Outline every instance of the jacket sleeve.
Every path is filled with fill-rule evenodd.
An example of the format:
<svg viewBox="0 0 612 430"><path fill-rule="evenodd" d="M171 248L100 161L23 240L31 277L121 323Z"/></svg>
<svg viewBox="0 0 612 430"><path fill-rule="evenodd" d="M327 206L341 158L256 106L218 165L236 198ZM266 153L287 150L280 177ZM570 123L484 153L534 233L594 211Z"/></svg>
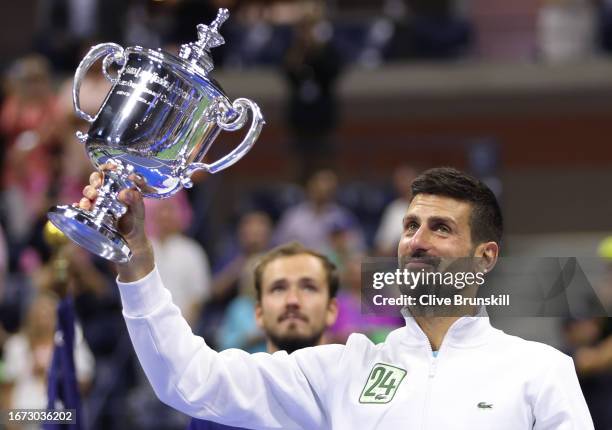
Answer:
<svg viewBox="0 0 612 430"><path fill-rule="evenodd" d="M326 388L330 381L325 376L326 371L333 371L343 353L344 347L340 345L329 345L304 349L289 355L285 352L249 354L241 350L231 349L219 353L209 348L201 337L194 335L178 309L171 301L171 294L163 285L158 273L156 269L143 279L132 283L118 283L123 305L123 313L135 351L151 385L161 401L189 415L233 426L263 428L304 429L323 428L328 426L327 412L324 407Z"/></svg>
<svg viewBox="0 0 612 430"><path fill-rule="evenodd" d="M572 359L564 354L560 354L557 359L551 360L548 371L543 376L542 384L534 406L535 425L533 430L587 430L594 429L592 419L580 387Z"/></svg>

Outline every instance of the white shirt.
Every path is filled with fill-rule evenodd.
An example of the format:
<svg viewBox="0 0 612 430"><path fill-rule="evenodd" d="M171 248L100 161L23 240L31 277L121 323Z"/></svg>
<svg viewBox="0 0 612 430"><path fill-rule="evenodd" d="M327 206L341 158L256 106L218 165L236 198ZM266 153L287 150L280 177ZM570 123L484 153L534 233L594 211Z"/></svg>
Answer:
<svg viewBox="0 0 612 430"><path fill-rule="evenodd" d="M5 363L5 377L6 381L14 384L10 399L12 408L31 408L35 409L46 408L47 404L47 394L46 377L41 378L34 374L34 357L28 340L24 334L18 333L8 338L4 347ZM82 330L78 324L75 328L74 361L77 378L79 382L91 381L94 373L95 359L83 336ZM44 351L47 355L40 360L46 363L47 370L51 363L54 345L50 342L48 350Z"/></svg>
<svg viewBox="0 0 612 430"><path fill-rule="evenodd" d="M184 315L188 315L194 303L202 302L209 296L211 288L211 279L209 263L205 251L195 240L180 234L174 234L162 242L152 241L155 257L155 263L165 284L170 286L173 302L180 308Z"/></svg>
<svg viewBox="0 0 612 430"><path fill-rule="evenodd" d="M125 320L138 357L158 397L166 403L187 414L233 426L263 429L337 429L524 430L590 430L593 425L570 358L549 346L508 335L492 327L487 317L463 317L452 324L435 359L425 335L413 318L406 318L406 326L391 332L384 343L375 345L362 335L353 334L345 345L327 345L303 349L288 355L284 352L249 354L235 348L218 353L209 348L200 337L193 335L163 286L157 271L134 283L119 283Z"/></svg>
<svg viewBox="0 0 612 430"><path fill-rule="evenodd" d="M375 243L378 247L386 250L389 249L395 250L403 231L403 219L408 209L409 205L408 201L403 198L398 198L389 204L385 209L379 226L375 236Z"/></svg>

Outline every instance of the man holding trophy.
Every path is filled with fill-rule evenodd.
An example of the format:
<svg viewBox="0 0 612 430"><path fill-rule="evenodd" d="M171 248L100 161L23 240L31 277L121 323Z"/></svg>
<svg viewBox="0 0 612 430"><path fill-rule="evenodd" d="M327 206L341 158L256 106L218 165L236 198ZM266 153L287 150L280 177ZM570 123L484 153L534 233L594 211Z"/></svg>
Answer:
<svg viewBox="0 0 612 430"><path fill-rule="evenodd" d="M405 308L406 326L391 332L383 344L375 345L362 335L353 334L345 345L324 345L295 351L251 354L233 349L218 353L207 346L202 338L194 335L164 286L155 267L152 248L144 232L144 197L166 197L182 185L189 185L189 174L200 168L214 173L242 157L259 133L263 119L253 102L239 99L232 105L204 75L211 68L205 52L220 41L217 29L222 15L209 27L199 27L200 40L181 49L180 59L140 48L94 47L93 59L105 54L104 67L114 61L123 65L118 78L88 134L83 136L89 155L105 174L93 173L78 207L55 207L49 217L72 238L94 252L117 262L119 287L126 324L140 363L160 400L189 415L237 427L297 429L394 428L537 430L594 429L571 359L548 346L507 335L491 326L487 315L475 309L464 317L417 316ZM502 215L492 191L479 180L451 168L430 169L415 179L398 249L398 259L405 268L432 266L464 257L478 258L486 273L496 265L502 233ZM240 128L246 121L247 107L253 111L253 123L243 143L226 157L209 165L200 161L219 130ZM78 81L75 87L75 104L78 108ZM86 58L79 69L92 63Z"/></svg>
<svg viewBox="0 0 612 430"><path fill-rule="evenodd" d="M391 332L384 344L374 345L363 335L353 334L345 345L327 345L299 350L289 355L285 352L249 354L240 350L212 351L200 337L193 335L155 270L152 250L144 232L144 208L141 194L134 189L124 189L117 196L128 208L119 228L133 252L132 261L118 265L118 281L127 327L141 364L158 397L167 404L192 416L233 426L249 428L315 429L330 428L417 428L448 429L593 429L593 425L570 358L548 346L510 336L492 327L486 314L481 313L460 317L414 316L405 310L406 326ZM413 198L407 213L397 258L407 267L420 266L437 259L450 260L466 256L479 257L488 272L496 263L501 233L501 215L493 193L481 182L456 170L441 168L424 172L413 184ZM103 174L93 173L79 206L87 211L98 196ZM134 176L130 178L138 186L146 185Z"/></svg>

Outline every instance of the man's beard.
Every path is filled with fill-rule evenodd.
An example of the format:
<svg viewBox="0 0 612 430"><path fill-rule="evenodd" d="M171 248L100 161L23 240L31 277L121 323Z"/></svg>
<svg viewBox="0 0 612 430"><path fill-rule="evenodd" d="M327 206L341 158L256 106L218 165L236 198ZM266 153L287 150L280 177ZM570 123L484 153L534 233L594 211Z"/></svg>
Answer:
<svg viewBox="0 0 612 430"><path fill-rule="evenodd" d="M401 270L407 269L407 265L411 262L417 261L420 263L426 264L430 267L420 270L410 270L416 272L422 271L424 275L428 273L437 273L442 260L438 257L428 256L422 252L417 252L412 255L400 257L398 263ZM417 296L423 294L432 294L439 288L432 283L422 283L415 285L408 285L401 282L399 286L401 294L412 296Z"/></svg>
<svg viewBox="0 0 612 430"><path fill-rule="evenodd" d="M443 316L451 316L457 311L454 305L427 304L421 304L420 299L423 296L432 296L439 300L446 299L451 299L451 304L455 294L461 294L461 292L452 286L431 282L417 285L414 289L403 287L401 293L415 298L414 304L409 306L413 315Z"/></svg>
<svg viewBox="0 0 612 430"><path fill-rule="evenodd" d="M294 334L290 334L284 336L269 332L267 334L270 341L278 350L284 350L289 354L297 350L304 348L318 345L323 337L324 330L316 332L309 336L301 336Z"/></svg>
<svg viewBox="0 0 612 430"><path fill-rule="evenodd" d="M416 285L411 285L399 284L400 291L403 295L410 296L415 298L415 304L410 306L410 310L413 315L444 316L455 316L461 309L452 303L455 295L465 295L471 288L458 288L454 285L449 285L442 282L442 278L449 273L466 272L475 272L474 257L458 258L445 264L442 258L438 257L428 256L422 252L418 252L412 255L400 257L398 262L401 269L406 268L407 264L413 261L421 262L430 266L425 269L417 270L412 270L415 272L423 271L423 276L430 275L425 282L421 282ZM425 305L421 304L419 298L428 295L434 296L439 300L450 299L450 305L433 304ZM474 254L475 249L471 249L470 254Z"/></svg>

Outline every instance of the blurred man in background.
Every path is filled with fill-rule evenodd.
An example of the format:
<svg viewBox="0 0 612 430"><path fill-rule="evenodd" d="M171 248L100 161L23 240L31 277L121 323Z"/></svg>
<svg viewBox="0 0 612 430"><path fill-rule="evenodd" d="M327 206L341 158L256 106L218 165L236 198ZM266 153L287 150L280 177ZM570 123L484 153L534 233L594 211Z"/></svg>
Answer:
<svg viewBox="0 0 612 430"><path fill-rule="evenodd" d="M265 334L267 351L271 353L282 350L292 353L296 349L325 344L325 331L334 324L337 314L336 294L339 286L339 279L335 267L328 258L295 242L275 248L261 257L254 270L254 287L256 299L255 314L257 325ZM195 430L231 429L224 425L194 419L189 428Z"/></svg>
<svg viewBox="0 0 612 430"><path fill-rule="evenodd" d="M397 194L397 198L390 203L385 209L375 237L375 244L377 253L384 256L390 256L394 255L397 248L398 241L402 231L402 220L408 208L412 196L411 187L413 180L417 175L417 171L413 167L406 165L402 165L397 167L393 173L393 185Z"/></svg>
<svg viewBox="0 0 612 430"><path fill-rule="evenodd" d="M609 405L612 397L612 318L598 317L596 318L580 318L570 319L565 322L563 332L568 353L574 358L576 368L584 395L598 429L612 429L612 410ZM598 253L605 265L605 275L597 292L607 310L612 310L612 236L604 239L599 246Z"/></svg>
<svg viewBox="0 0 612 430"><path fill-rule="evenodd" d="M325 6L323 1L303 2L303 14L295 26L291 43L284 60L283 69L289 86L288 121L293 137L293 145L299 168L299 179L304 180L310 173L328 163L333 156L332 134L338 123L338 105L335 91L341 68L340 56L331 42L333 31L331 25L325 21Z"/></svg>
<svg viewBox="0 0 612 430"><path fill-rule="evenodd" d="M336 194L338 183L337 175L331 170L324 169L314 172L306 183L306 201L288 209L282 215L276 230L274 239L276 243L284 243L295 240L320 252L324 252L330 249L329 234L333 229L335 225L353 225L353 248L362 250L363 244L363 238L356 219L351 212L336 201Z"/></svg>
<svg viewBox="0 0 612 430"><path fill-rule="evenodd" d="M3 161L1 196L5 207L7 222L5 226L6 238L10 245L23 245L32 233L38 218L50 205L47 194L52 185L53 177L52 153L57 145L58 119L57 98L52 85L52 70L47 59L37 55L29 55L14 62L8 70L6 82L6 97L0 106L0 133L6 140L0 155Z"/></svg>
<svg viewBox="0 0 612 430"><path fill-rule="evenodd" d="M256 327L254 314L255 296L253 286L253 272L255 265L264 252L270 249L272 229L272 222L269 216L263 212L257 211L251 211L242 215L238 223L234 247L222 258L212 283L212 292L211 296L202 309L197 328L196 333L203 336L208 344L217 349L224 349L230 347L244 347L243 341L248 337L255 337L262 338L260 330ZM232 332L228 340L227 331L237 329L240 333ZM262 343L257 347L260 352L266 346Z"/></svg>

